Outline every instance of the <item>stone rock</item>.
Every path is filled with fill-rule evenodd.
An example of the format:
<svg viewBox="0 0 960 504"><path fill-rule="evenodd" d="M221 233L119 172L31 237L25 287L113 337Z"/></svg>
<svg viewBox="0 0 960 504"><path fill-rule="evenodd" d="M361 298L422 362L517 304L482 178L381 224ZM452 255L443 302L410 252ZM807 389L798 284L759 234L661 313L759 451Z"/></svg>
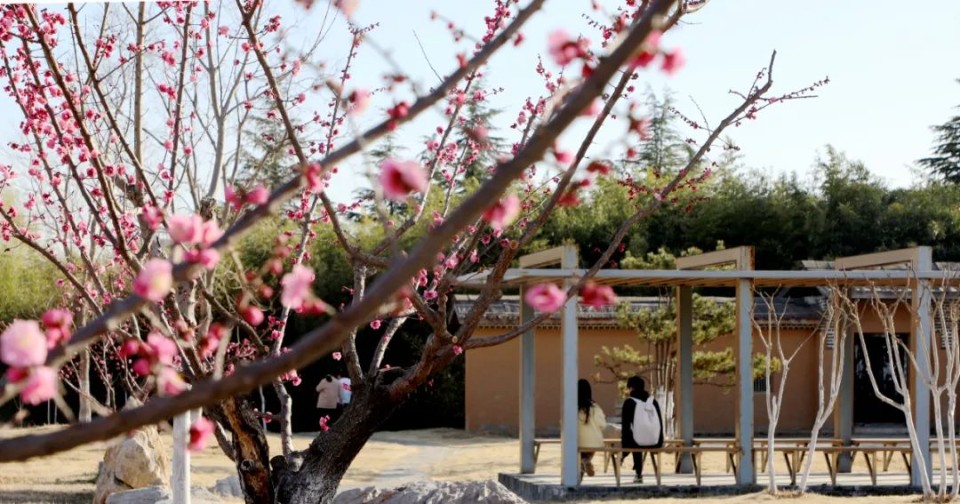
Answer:
<svg viewBox="0 0 960 504"><path fill-rule="evenodd" d="M243 493L240 481L238 475L234 475L229 477L218 480L214 486L210 490L215 494L224 496L241 498L243 497Z"/></svg>
<svg viewBox="0 0 960 504"><path fill-rule="evenodd" d="M221 498L210 491L209 489L197 486L191 487L191 504L219 504L223 502ZM171 496L154 502L156 504L176 504Z"/></svg>
<svg viewBox="0 0 960 504"><path fill-rule="evenodd" d="M348 490L337 495L334 500L334 504L472 504L480 502L487 504L523 504L527 502L522 499L497 482L490 480L485 481L457 482L419 481L389 490L381 490L371 487Z"/></svg>
<svg viewBox="0 0 960 504"><path fill-rule="evenodd" d="M169 498L169 491L166 487L160 486L150 486L148 487L116 492L108 496L105 501L106 504L155 504L158 502Z"/></svg>
<svg viewBox="0 0 960 504"><path fill-rule="evenodd" d="M130 436L120 440L107 449L99 469L94 497L94 504L104 504L111 494L128 490L165 485L170 479L170 466L167 450L159 436L159 432L154 425L136 431Z"/></svg>

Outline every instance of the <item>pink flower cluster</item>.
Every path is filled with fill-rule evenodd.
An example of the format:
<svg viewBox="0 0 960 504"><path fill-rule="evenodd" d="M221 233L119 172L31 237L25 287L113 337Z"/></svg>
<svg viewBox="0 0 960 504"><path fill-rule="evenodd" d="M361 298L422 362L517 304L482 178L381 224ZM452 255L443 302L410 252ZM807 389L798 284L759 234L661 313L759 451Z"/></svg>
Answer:
<svg viewBox="0 0 960 504"><path fill-rule="evenodd" d="M56 370L45 365L48 351L48 338L36 321L13 320L0 335L0 360L9 367L7 374L8 382L22 384L21 398L26 404L36 405L55 397L58 392L58 374Z"/></svg>
<svg viewBox="0 0 960 504"><path fill-rule="evenodd" d="M173 367L179 351L177 344L171 339L155 331L148 334L145 342L135 339L127 339L121 346L119 353L124 358L134 358L131 368L137 375L146 376L155 373L157 378L158 388L164 395L175 395L181 392L187 385Z"/></svg>
<svg viewBox="0 0 960 504"><path fill-rule="evenodd" d="M280 282L282 289L280 300L282 305L299 313L318 315L322 313L327 313L331 310L328 305L314 295L312 286L315 276L313 269L302 264L296 264L291 271L283 276Z"/></svg>
<svg viewBox="0 0 960 504"><path fill-rule="evenodd" d="M519 197L515 195L508 195L491 206L483 215L483 219L488 222L492 229L499 231L503 229L514 221L519 216L521 208L521 203Z"/></svg>
<svg viewBox="0 0 960 504"><path fill-rule="evenodd" d="M198 263L208 269L213 269L220 260L220 255L218 251L209 247L222 236L223 232L215 221L204 221L199 215L174 215L167 218L167 226L170 237L173 242L187 248L185 259L189 262ZM247 194L247 202L265 202L268 197L268 192L263 186L259 186Z"/></svg>
<svg viewBox="0 0 960 504"><path fill-rule="evenodd" d="M641 67L645 68L654 61L659 54L663 54L663 59L661 65L661 69L671 77L684 65L685 61L682 51L678 48L668 52L660 50L659 45L662 32L654 30L650 33L638 52L634 55L630 63L631 68Z"/></svg>
<svg viewBox="0 0 960 504"><path fill-rule="evenodd" d="M135 294L151 302L159 302L170 292L173 286L172 266L170 262L162 259L154 258L146 262L135 279L133 285L133 290Z"/></svg>
<svg viewBox="0 0 960 504"><path fill-rule="evenodd" d="M208 440L213 433L216 425L205 417L202 416L193 423L189 430L189 436L188 447L189 451L194 452L202 451L206 447Z"/></svg>
<svg viewBox="0 0 960 504"><path fill-rule="evenodd" d="M392 200L401 201L414 192L422 193L426 190L428 182L426 173L421 165L415 161L400 161L391 158L384 161L381 165L381 170L379 181L385 197Z"/></svg>
<svg viewBox="0 0 960 504"><path fill-rule="evenodd" d="M553 283L536 284L525 291L524 299L531 307L540 312L551 313L555 312L561 308L566 300L566 293Z"/></svg>

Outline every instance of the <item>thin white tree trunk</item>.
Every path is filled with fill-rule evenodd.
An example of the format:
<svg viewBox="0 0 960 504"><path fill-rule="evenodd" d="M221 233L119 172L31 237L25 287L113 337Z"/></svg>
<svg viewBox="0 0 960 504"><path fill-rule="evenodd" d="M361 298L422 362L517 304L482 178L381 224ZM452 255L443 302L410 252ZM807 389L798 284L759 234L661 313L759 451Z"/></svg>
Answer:
<svg viewBox="0 0 960 504"><path fill-rule="evenodd" d="M79 398L79 421L82 423L89 423L92 419L92 408L90 402L90 387L91 361L90 349L88 348L81 352L79 375L78 379L80 391Z"/></svg>

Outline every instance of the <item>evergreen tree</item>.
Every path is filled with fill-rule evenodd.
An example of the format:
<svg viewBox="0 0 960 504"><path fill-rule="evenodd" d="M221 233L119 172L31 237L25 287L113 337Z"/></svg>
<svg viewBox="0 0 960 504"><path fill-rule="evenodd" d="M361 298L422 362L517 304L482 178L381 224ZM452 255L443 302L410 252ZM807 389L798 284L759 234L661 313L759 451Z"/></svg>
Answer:
<svg viewBox="0 0 960 504"><path fill-rule="evenodd" d="M945 123L932 128L936 134L936 143L931 157L921 159L919 163L929 169L933 175L951 183L960 183L960 115L955 115Z"/></svg>
<svg viewBox="0 0 960 504"><path fill-rule="evenodd" d="M646 101L649 137L640 141L634 148L637 153L636 157L622 162L626 174L637 177L642 172L659 177L665 174L675 173L686 164L692 154L690 147L685 143L676 126L677 115L673 107L673 97L667 92L661 99L652 91L648 89Z"/></svg>

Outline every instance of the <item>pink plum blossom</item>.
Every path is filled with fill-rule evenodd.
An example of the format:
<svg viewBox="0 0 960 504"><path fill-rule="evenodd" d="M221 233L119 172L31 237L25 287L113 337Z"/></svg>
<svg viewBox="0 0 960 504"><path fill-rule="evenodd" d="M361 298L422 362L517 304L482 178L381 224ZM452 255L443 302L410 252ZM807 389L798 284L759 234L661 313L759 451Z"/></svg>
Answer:
<svg viewBox="0 0 960 504"><path fill-rule="evenodd" d="M304 170L304 175L308 191L314 194L319 194L323 192L325 185L322 166L318 163L309 163Z"/></svg>
<svg viewBox="0 0 960 504"><path fill-rule="evenodd" d="M605 306L616 304L616 297L611 286L598 285L591 281L585 284L580 290L580 294L582 298L582 302L586 305L598 308Z"/></svg>
<svg viewBox="0 0 960 504"><path fill-rule="evenodd" d="M171 290L173 286L172 265L166 260L154 258L147 261L134 281L133 286L134 292L148 301L157 302L161 301Z"/></svg>
<svg viewBox="0 0 960 504"><path fill-rule="evenodd" d="M524 296L524 300L537 311L548 313L555 312L561 308L566 299L566 294L558 287L554 284L550 283L545 283L532 286L526 292Z"/></svg>
<svg viewBox="0 0 960 504"><path fill-rule="evenodd" d="M453 353L456 355L461 355L463 352L463 347L459 345L454 345L452 349Z"/></svg>
<svg viewBox="0 0 960 504"><path fill-rule="evenodd" d="M47 339L36 321L14 320L0 335L0 360L8 366L23 368L42 365L46 360L48 348Z"/></svg>
<svg viewBox="0 0 960 504"><path fill-rule="evenodd" d="M174 243L188 245L198 243L202 236L202 230L203 222L202 218L196 215L174 215L167 218L167 224L169 236Z"/></svg>
<svg viewBox="0 0 960 504"><path fill-rule="evenodd" d="M215 249L210 248L208 249L187 251L184 256L186 261L199 264L209 270L213 270L220 260L222 255Z"/></svg>
<svg viewBox="0 0 960 504"><path fill-rule="evenodd" d="M283 288L281 295L281 304L286 307L292 309L298 309L303 306L304 302L312 296L312 283L315 277L314 272L311 268L298 263L292 268L291 272L286 274L281 280L281 284Z"/></svg>
<svg viewBox="0 0 960 504"><path fill-rule="evenodd" d="M354 116L362 114L365 111L369 104L370 98L370 92L364 89L356 89L347 98L348 102L353 104L348 113Z"/></svg>
<svg viewBox="0 0 960 504"><path fill-rule="evenodd" d="M51 399L58 394L58 374L56 370L50 367L42 366L32 370L21 392L21 397L24 402L31 405L36 405Z"/></svg>
<svg viewBox="0 0 960 504"><path fill-rule="evenodd" d="M145 222L150 230L156 230L162 222L162 213L157 207L148 204L143 207L142 215Z"/></svg>
<svg viewBox="0 0 960 504"><path fill-rule="evenodd" d="M72 324L72 315L68 310L56 309L52 309L43 314L42 319L47 340L47 345L48 349L54 348L70 338L71 331L70 327Z"/></svg>
<svg viewBox="0 0 960 504"><path fill-rule="evenodd" d="M189 436L188 449L192 452L202 451L206 446L208 440L213 433L215 426L213 422L202 416L194 422L189 431Z"/></svg>
<svg viewBox="0 0 960 504"><path fill-rule="evenodd" d="M334 5L340 10L348 17L352 17L359 5L359 0L335 0Z"/></svg>
<svg viewBox="0 0 960 504"><path fill-rule="evenodd" d="M247 193L246 198L247 202L254 205L261 205L267 202L269 198L269 191L262 185L258 185Z"/></svg>
<svg viewBox="0 0 960 504"><path fill-rule="evenodd" d="M513 222L519 215L521 207L519 197L515 195L508 195L489 208L483 215L483 219L489 223L494 230L501 230Z"/></svg>
<svg viewBox="0 0 960 504"><path fill-rule="evenodd" d="M176 395L183 391L186 387L186 384L180 376L178 372L172 368L164 366L160 371L157 377L159 389L162 394L168 396Z"/></svg>
<svg viewBox="0 0 960 504"><path fill-rule="evenodd" d="M263 311L257 307L253 306L248 306L243 310L242 315L245 320L250 324L255 327L256 327L263 323L265 317Z"/></svg>
<svg viewBox="0 0 960 504"><path fill-rule="evenodd" d="M394 200L403 200L412 192L425 192L428 183L426 174L420 164L415 161L399 161L395 159L387 159L382 163L379 181L387 198Z"/></svg>
<svg viewBox="0 0 960 504"><path fill-rule="evenodd" d="M575 40L571 39L569 35L563 30L557 30L548 35L548 50L550 55L557 64L562 66L567 64L578 58L583 58L587 56L587 48L589 45L589 40L582 38Z"/></svg>
<svg viewBox="0 0 960 504"><path fill-rule="evenodd" d="M333 359L339 361L342 359L342 355L341 352L337 351L338 352L333 352L332 355Z"/></svg>
<svg viewBox="0 0 960 504"><path fill-rule="evenodd" d="M662 70L666 73L671 76L675 75L677 71L682 68L685 62L685 58L680 48L677 48L672 51L664 54L664 57L662 63Z"/></svg>
<svg viewBox="0 0 960 504"><path fill-rule="evenodd" d="M174 358L178 353L178 348L175 342L171 339L155 331L148 334L147 339L147 344L153 354L158 361L164 364L172 364Z"/></svg>
<svg viewBox="0 0 960 504"><path fill-rule="evenodd" d="M220 238L224 233L219 227L216 222L211 220L203 223L201 227L201 231L200 244L204 247L208 247Z"/></svg>

